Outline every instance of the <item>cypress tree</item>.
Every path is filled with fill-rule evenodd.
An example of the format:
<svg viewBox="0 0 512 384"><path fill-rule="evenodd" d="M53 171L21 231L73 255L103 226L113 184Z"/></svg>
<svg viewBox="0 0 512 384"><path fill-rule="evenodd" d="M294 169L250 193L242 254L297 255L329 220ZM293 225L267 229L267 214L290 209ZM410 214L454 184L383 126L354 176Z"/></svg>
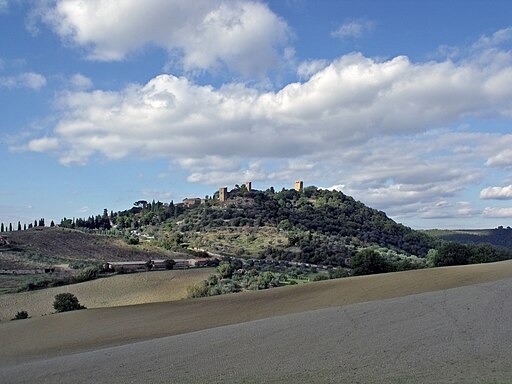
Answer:
<svg viewBox="0 0 512 384"><path fill-rule="evenodd" d="M21 223L22 222L18 221L18 225L17 230L20 231L22 230Z"/></svg>
<svg viewBox="0 0 512 384"><path fill-rule="evenodd" d="M12 232L13 231L13 227L11 222L9 225L9 232Z"/></svg>
<svg viewBox="0 0 512 384"><path fill-rule="evenodd" d="M1 223L0 230L0 232L4 232L5 228L4 229L4 225L5 224Z"/></svg>

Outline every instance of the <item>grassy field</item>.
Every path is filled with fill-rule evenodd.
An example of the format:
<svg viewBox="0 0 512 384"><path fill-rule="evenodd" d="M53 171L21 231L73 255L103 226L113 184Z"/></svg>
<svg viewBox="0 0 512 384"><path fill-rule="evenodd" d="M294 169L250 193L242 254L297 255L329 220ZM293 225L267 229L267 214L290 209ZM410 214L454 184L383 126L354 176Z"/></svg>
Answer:
<svg viewBox="0 0 512 384"><path fill-rule="evenodd" d="M196 269L169 271L160 271L112 276L82 283L34 291L0 295L0 321L9 320L19 311L23 310L27 311L31 317L37 317L55 312L52 306L55 294L69 292L75 294L81 303L88 308L114 307L121 306L178 300L186 298L188 285L199 283L215 271L211 267L203 269Z"/></svg>

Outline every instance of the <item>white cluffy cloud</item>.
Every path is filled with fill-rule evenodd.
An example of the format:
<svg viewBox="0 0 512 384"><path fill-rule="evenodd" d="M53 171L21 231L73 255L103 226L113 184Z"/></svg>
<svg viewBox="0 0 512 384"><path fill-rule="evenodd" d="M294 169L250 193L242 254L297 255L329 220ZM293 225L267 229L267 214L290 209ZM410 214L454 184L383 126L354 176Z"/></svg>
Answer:
<svg viewBox="0 0 512 384"><path fill-rule="evenodd" d="M481 189L480 195L480 199L484 199L507 200L512 199L512 185L507 185L509 186L501 187L489 187L482 190Z"/></svg>
<svg viewBox="0 0 512 384"><path fill-rule="evenodd" d="M96 151L109 158L118 158L134 153L146 153L153 156L168 156L172 158L186 156L286 157L318 153L366 142L376 136L387 136L401 134L417 134L468 117L512 115L512 76L507 78L502 75L510 68L489 68L470 63L456 64L449 62L413 64L403 55L386 61L378 61L352 53L336 60L310 77L306 82L289 84L277 92L265 92L239 84L230 84L219 88L197 85L184 78L161 74L143 85L133 84L118 92L96 90L87 92L67 92L60 97L61 116L53 134L62 144L66 154L61 160L66 163L83 162Z"/></svg>
<svg viewBox="0 0 512 384"><path fill-rule="evenodd" d="M134 0L113 1L109 0L97 0L89 2L78 0L57 0L54 5L41 11L43 20L47 23L65 40L87 50L89 59L104 61L122 60L132 53L149 45L160 47L167 50L173 60L177 59L186 71L201 70L214 70L220 67L225 67L244 76L261 75L279 64L289 38L290 32L286 22L276 15L263 3L245 0L150 0L146 1Z"/></svg>
<svg viewBox="0 0 512 384"><path fill-rule="evenodd" d="M45 77L37 73L31 72L27 72L18 75L12 76L0 77L0 87L11 88L20 88L20 87L33 89L34 90L38 90L45 86L47 82Z"/></svg>
<svg viewBox="0 0 512 384"><path fill-rule="evenodd" d="M98 154L109 160L131 156L163 157L189 172L188 181L209 184L229 183L249 179L269 182L301 178L319 180L326 185L343 184L346 192L382 209L392 207L390 213L399 216L418 211L425 217L442 217L448 208L457 217L475 215L477 210L467 204L438 204L455 198L469 185L477 185L483 178L482 165L507 166L492 158L511 147L512 135L447 130L447 126L488 117L512 118L512 53L496 50L459 62L450 61L414 63L404 56L383 60L375 60L359 54L346 55L330 62L312 63L305 72L307 80L289 84L277 91L264 91L239 83L227 84L217 88L207 85L198 85L183 77L160 75L143 84L132 84L119 91L69 91L61 94L58 100L57 122L50 134L27 143L26 148L34 151L46 149L57 154L64 165L84 164Z"/></svg>

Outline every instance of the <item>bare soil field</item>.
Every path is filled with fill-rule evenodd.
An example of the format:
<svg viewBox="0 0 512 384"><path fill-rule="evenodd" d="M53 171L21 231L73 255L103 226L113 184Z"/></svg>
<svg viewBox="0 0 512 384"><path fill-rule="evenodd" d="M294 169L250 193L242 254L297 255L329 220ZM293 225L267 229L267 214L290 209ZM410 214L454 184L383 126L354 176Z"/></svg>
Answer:
<svg viewBox="0 0 512 384"><path fill-rule="evenodd" d="M169 336L178 335L228 325L327 308L338 308L357 303L376 301L500 280L512 277L512 260L498 263L429 269L325 281L303 285L205 298L107 308L96 308L17 321L0 322L0 339L2 343L0 350L0 366L19 365L27 362L122 345ZM396 313L398 319L404 316L417 316L413 313ZM510 290L498 293L510 299ZM296 335L303 338L306 334Z"/></svg>
<svg viewBox="0 0 512 384"><path fill-rule="evenodd" d="M45 383L72 382L78 384L93 383L151 383L155 384L180 383L292 383L449 384L503 384L512 382L512 302L509 295L512 290L512 278L438 291L292 314L122 345L17 364L0 363L0 373L4 383Z"/></svg>
<svg viewBox="0 0 512 384"><path fill-rule="evenodd" d="M72 293L79 299L80 303L88 308L114 307L157 302L165 302L183 299L187 297L187 287L205 279L215 272L213 268L166 271L156 271L112 276L82 283L34 291L0 295L0 321L10 320L18 311L26 310L32 318L51 314L54 310L52 305L56 294L66 292Z"/></svg>

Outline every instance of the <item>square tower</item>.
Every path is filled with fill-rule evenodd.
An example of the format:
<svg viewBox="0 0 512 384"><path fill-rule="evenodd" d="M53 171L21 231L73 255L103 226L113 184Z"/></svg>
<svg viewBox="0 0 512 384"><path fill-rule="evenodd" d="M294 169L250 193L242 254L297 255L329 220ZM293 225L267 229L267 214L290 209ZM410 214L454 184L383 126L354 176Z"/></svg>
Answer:
<svg viewBox="0 0 512 384"><path fill-rule="evenodd" d="M244 183L247 192L250 192L252 189L252 183L251 181L247 181L246 183L245 181L245 185Z"/></svg>
<svg viewBox="0 0 512 384"><path fill-rule="evenodd" d="M227 187L221 187L219 190L219 200L223 202L226 201L227 197Z"/></svg>
<svg viewBox="0 0 512 384"><path fill-rule="evenodd" d="M300 181L296 181L295 184L295 185L294 189L299 192L302 192L303 188L303 182L301 179Z"/></svg>

